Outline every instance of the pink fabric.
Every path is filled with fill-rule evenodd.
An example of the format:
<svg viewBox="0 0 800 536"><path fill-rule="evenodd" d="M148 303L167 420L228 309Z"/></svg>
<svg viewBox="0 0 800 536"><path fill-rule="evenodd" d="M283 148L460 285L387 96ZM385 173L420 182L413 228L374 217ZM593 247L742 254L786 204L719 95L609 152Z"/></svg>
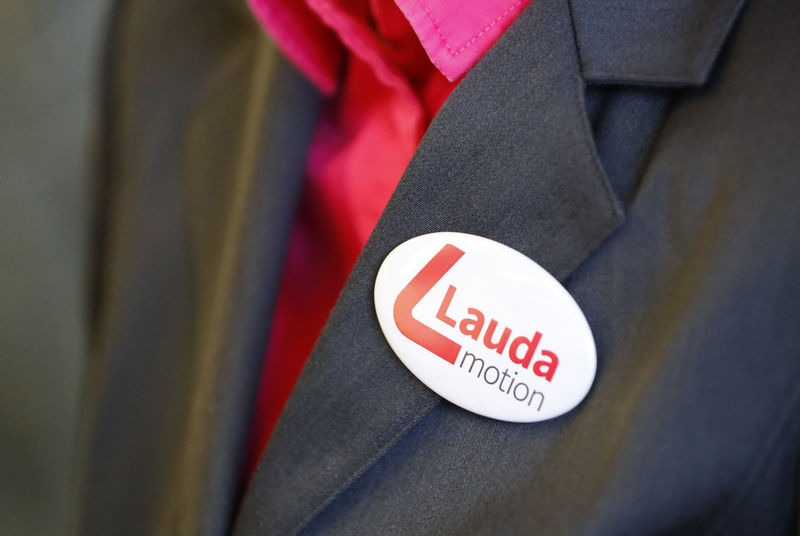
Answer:
<svg viewBox="0 0 800 536"><path fill-rule="evenodd" d="M455 81L477 62L502 34L531 0L394 0L410 24L431 61L448 80ZM337 48L331 45L331 31L320 21L308 16L310 11L316 12L323 21L330 22L330 16L337 17L336 10L332 6L341 3L330 0L299 0L287 1L265 0L248 0L251 9L262 25L294 65L302 72L327 96L333 93L341 62ZM350 50L360 50L362 46L349 42Z"/></svg>
<svg viewBox="0 0 800 536"><path fill-rule="evenodd" d="M433 64L451 81L459 77L477 62L502 34L530 0L394 0L408 20L421 42Z"/></svg>
<svg viewBox="0 0 800 536"><path fill-rule="evenodd" d="M248 0L250 8L256 18L294 65L325 95L332 95L336 89L338 74L341 68L343 52L340 45L333 32L314 14L303 0L286 1Z"/></svg>
<svg viewBox="0 0 800 536"><path fill-rule="evenodd" d="M430 122L461 76L492 44L517 13L521 4L486 0L464 0L457 2L378 0L249 0L253 11L287 57L327 96L307 156L305 186L292 230L272 323L252 426L249 460L251 475L261 455L320 332L351 269Z"/></svg>

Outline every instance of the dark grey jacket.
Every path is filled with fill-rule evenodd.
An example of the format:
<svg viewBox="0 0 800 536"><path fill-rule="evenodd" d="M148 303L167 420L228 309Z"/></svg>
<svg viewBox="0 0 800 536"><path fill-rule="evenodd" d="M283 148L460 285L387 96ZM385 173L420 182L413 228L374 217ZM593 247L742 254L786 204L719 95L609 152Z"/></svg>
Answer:
<svg viewBox="0 0 800 536"><path fill-rule="evenodd" d="M431 125L347 282L243 498L242 462L270 319L318 100L312 88L279 57L238 1L122 0L116 6L105 70L100 172L95 342L85 389L80 529L83 534L538 534L542 535L797 534L800 381L800 2L785 0L571 0L535 0L459 85ZM507 244L535 260L563 282L585 313L597 341L598 371L592 391L574 411L552 421L530 424L498 423L446 403L417 380L392 353L378 326L371 296L377 268L392 248L415 235L444 230L477 234Z"/></svg>

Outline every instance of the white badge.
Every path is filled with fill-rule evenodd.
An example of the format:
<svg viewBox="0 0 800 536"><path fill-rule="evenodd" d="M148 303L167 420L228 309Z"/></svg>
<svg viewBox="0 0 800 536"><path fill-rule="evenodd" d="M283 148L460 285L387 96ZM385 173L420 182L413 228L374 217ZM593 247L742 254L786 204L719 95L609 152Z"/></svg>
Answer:
<svg viewBox="0 0 800 536"><path fill-rule="evenodd" d="M580 308L560 283L534 261L507 246L479 236L449 232L441 232L419 236L402 243L387 256L378 272L374 292L376 311L381 328L393 350L412 373L440 396L465 409L484 416L511 422L535 422L559 416L574 408L588 393L596 372L596 351L590 328Z"/></svg>

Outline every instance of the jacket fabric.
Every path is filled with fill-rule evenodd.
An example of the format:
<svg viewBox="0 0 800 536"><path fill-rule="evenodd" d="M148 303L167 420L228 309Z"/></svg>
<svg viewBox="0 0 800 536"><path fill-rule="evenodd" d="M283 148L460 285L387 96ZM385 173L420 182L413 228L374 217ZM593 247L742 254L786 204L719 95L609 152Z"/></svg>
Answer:
<svg viewBox="0 0 800 536"><path fill-rule="evenodd" d="M83 534L543 534L562 535L681 534L797 534L800 384L798 199L800 195L800 71L797 59L800 4L776 0L643 3L626 0L535 0L455 89L429 128L345 285L250 483L242 482L243 456L269 321L318 101L315 91L281 59L237 3L141 0L117 3L105 72L99 196L95 348L87 369L80 525ZM438 230L471 233L502 242L535 260L563 283L586 314L597 344L598 370L592 390L577 408L554 420L529 425L482 418L444 401L415 378L391 351L379 328L371 296L377 269L388 253L408 238Z"/></svg>

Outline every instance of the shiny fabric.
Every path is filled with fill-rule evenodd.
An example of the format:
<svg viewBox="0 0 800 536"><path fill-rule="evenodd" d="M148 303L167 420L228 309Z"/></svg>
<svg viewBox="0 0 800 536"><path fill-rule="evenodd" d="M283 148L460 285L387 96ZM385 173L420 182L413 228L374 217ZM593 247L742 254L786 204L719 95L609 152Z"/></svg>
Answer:
<svg viewBox="0 0 800 536"><path fill-rule="evenodd" d="M308 65L322 74L309 76L313 82L326 77L319 89L330 94L336 73L324 71L334 66L345 73L337 92L328 99L318 121L307 162L307 177L291 236L272 325L255 414L249 461L253 469L349 272L433 114L447 96L452 86L428 61L415 35L395 5L391 1L368 4L310 2L303 26L275 27L275 38L290 50L304 54ZM307 34L301 29L324 25Z"/></svg>

